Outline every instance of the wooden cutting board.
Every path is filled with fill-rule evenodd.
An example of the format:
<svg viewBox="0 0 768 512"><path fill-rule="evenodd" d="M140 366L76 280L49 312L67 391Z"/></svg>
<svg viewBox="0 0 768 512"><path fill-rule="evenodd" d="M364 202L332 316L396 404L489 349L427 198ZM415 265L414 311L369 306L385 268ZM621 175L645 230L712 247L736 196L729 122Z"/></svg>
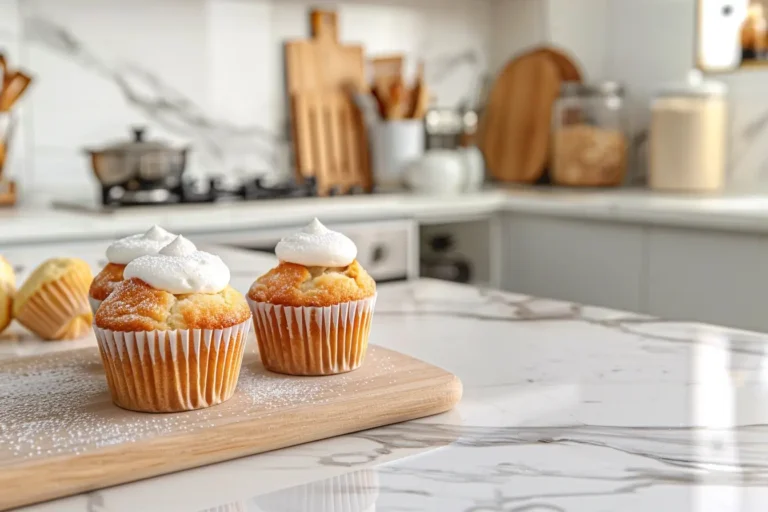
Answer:
<svg viewBox="0 0 768 512"><path fill-rule="evenodd" d="M240 457L444 412L452 408L461 397L462 387L457 377L441 369L399 353L371 346L365 364L355 372L329 377L289 377L268 372L260 365L253 338L248 347L235 396L221 405L197 411L172 414L147 414L122 410L111 403L97 348L90 348L0 362L0 509L7 509Z"/></svg>
<svg viewBox="0 0 768 512"><path fill-rule="evenodd" d="M359 187L368 193L372 188L372 179L366 127L361 113L354 103L352 98L345 92L303 92L292 96L292 115L295 125L295 149L297 169L303 177L313 176L317 179L318 195L328 195L333 187L337 187L341 193L347 192L351 187Z"/></svg>
<svg viewBox="0 0 768 512"><path fill-rule="evenodd" d="M312 10L310 14L311 40L288 41L285 45L285 56L287 92L291 102L291 119L298 179L314 176L317 180L319 195L327 195L335 185L343 194L352 186L360 186L366 191L370 191L372 184L366 127L358 110L348 96L348 91L367 91L363 46L339 43L337 14L332 11Z"/></svg>
<svg viewBox="0 0 768 512"><path fill-rule="evenodd" d="M316 9L310 12L310 20L311 38L307 40L294 40L285 43L285 55L287 90L289 95L304 92L333 91L342 91L347 84L364 90L367 86L365 75L365 59L362 44L340 44L338 33L338 18L336 12Z"/></svg>
<svg viewBox="0 0 768 512"><path fill-rule="evenodd" d="M574 75L574 71L567 68L548 52L535 49L511 61L500 73L493 84L479 129L479 145L491 174L497 180L506 182L533 183L543 175L548 162L552 107L559 94L560 87L565 74Z"/></svg>

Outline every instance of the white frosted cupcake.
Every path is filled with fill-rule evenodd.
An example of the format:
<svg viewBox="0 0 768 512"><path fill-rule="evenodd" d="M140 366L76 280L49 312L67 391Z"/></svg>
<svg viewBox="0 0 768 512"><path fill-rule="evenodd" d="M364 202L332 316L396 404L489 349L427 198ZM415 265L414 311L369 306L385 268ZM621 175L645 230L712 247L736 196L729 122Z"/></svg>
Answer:
<svg viewBox="0 0 768 512"><path fill-rule="evenodd" d="M362 364L366 353L376 295L376 283L356 260L357 249L352 240L340 233L329 230L316 219L301 231L282 239L276 248L279 265L257 279L250 288L247 298L252 311L261 360L267 369L281 373L297 375L331 375L354 370Z"/></svg>
<svg viewBox="0 0 768 512"><path fill-rule="evenodd" d="M114 289L116 285L123 281L125 268L128 263L142 256L157 254L160 250L174 240L175 235L154 224L147 232L126 237L115 241L106 249L107 264L92 281L89 291L89 302L94 313L96 312L100 304Z"/></svg>
<svg viewBox="0 0 768 512"><path fill-rule="evenodd" d="M230 271L219 257L196 249L193 244L179 236L156 255L142 256L127 265L124 272L125 278L103 302L96 313L94 328L113 401L122 408L150 412L171 412L197 409L218 404L230 398L235 391L252 315L243 296L229 285Z"/></svg>

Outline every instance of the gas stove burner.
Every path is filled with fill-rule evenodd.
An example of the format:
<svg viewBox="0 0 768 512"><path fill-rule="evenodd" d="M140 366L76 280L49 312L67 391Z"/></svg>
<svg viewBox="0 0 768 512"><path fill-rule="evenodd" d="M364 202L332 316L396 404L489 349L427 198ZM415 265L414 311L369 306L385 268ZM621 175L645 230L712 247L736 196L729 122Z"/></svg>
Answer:
<svg viewBox="0 0 768 512"><path fill-rule="evenodd" d="M222 176L210 176L204 180L187 180L177 186L171 187L142 188L134 191L130 186L115 185L102 187L102 205L112 208L118 207L181 204L199 204L223 201L233 201L313 197L317 195L317 186L315 178L306 178L300 183L289 182L267 186L263 177L245 179L233 184L228 184ZM350 194L361 193L357 190L349 190Z"/></svg>

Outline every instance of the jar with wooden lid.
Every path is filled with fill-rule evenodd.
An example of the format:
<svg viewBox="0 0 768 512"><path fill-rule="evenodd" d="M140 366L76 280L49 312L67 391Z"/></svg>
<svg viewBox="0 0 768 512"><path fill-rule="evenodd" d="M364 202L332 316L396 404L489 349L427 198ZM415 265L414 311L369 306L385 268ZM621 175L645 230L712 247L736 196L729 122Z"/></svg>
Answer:
<svg viewBox="0 0 768 512"><path fill-rule="evenodd" d="M567 82L561 88L560 95L553 108L552 136L552 147L550 167L550 175L553 183L557 185L595 187L621 186L626 175L628 155L627 116L624 98L624 87L615 82L606 82L592 85Z"/></svg>
<svg viewBox="0 0 768 512"><path fill-rule="evenodd" d="M727 88L724 84L713 81L704 81L700 71L690 72L687 82L670 85L660 90L652 100L649 149L649 187L656 190L688 192L712 192L720 190L724 186L727 145Z"/></svg>

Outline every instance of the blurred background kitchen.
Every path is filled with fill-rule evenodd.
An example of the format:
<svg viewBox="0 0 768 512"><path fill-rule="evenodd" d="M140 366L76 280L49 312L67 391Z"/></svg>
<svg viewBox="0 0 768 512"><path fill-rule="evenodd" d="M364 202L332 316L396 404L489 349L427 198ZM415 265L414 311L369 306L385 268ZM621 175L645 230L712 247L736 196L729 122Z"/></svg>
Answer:
<svg viewBox="0 0 768 512"><path fill-rule="evenodd" d="M768 241L768 102L763 89L768 70L759 68L768 47L764 5L759 2L706 0L381 0L340 2L265 0L0 0L0 45L3 88L0 97L0 247L5 253L63 251L74 241L102 242L158 224L202 242L270 252L280 236L316 216L349 234L359 246L361 262L381 281L427 276L660 315L767 330L760 299L768 282L763 256Z"/></svg>

